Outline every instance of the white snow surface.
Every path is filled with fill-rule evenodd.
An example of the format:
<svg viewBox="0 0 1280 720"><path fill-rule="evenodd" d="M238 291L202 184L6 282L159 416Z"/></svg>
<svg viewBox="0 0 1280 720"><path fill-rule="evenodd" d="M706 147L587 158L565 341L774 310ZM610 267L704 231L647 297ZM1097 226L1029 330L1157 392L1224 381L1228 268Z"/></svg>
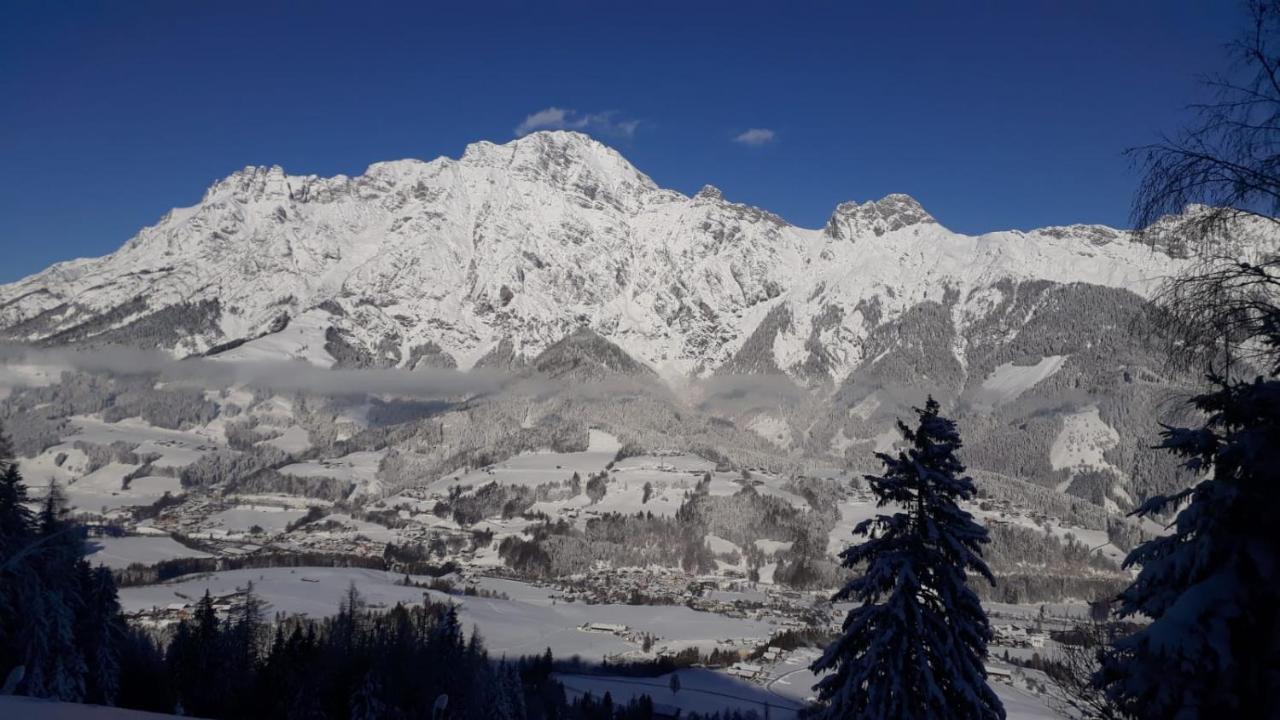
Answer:
<svg viewBox="0 0 1280 720"><path fill-rule="evenodd" d="M996 368L983 382L974 399L976 403L990 406L1001 405L1015 400L1018 396L1059 371L1068 357L1056 355L1044 357L1033 365L1016 365L1012 363L1006 363Z"/></svg>
<svg viewBox="0 0 1280 720"><path fill-rule="evenodd" d="M87 542L87 560L92 564L103 565L112 569L124 569L135 563L150 565L169 559L212 557L207 553L189 548L166 536L129 536L120 538L108 537L90 538Z"/></svg>
<svg viewBox="0 0 1280 720"><path fill-rule="evenodd" d="M727 710L752 711L765 718L765 704L769 706L769 717L793 718L804 705L802 701L776 694L761 686L707 668L690 668L674 672L680 679L680 690L673 693L670 687L671 673L655 677L624 677L557 674L556 678L563 684L569 698L577 698L589 693L598 700L608 691L615 704L624 704L643 695L651 696L657 711L673 715L679 710L686 714L693 712L708 714Z"/></svg>
<svg viewBox="0 0 1280 720"><path fill-rule="evenodd" d="M267 533L281 533L289 523L306 515L303 510L285 508L273 505L237 505L212 515L208 520L208 525L217 527L209 533L216 536L227 534L241 534L246 533L255 526L262 528Z"/></svg>
<svg viewBox="0 0 1280 720"><path fill-rule="evenodd" d="M279 469L282 474L300 477L330 477L352 482L362 488L367 488L378 485L376 476L379 464L386 453L385 449L377 451L359 451L335 458L308 461L286 465Z"/></svg>
<svg viewBox="0 0 1280 720"><path fill-rule="evenodd" d="M0 696L0 718L15 720L161 720L177 718L179 716L92 705L50 701L41 699L18 696Z"/></svg>
<svg viewBox="0 0 1280 720"><path fill-rule="evenodd" d="M722 639L765 639L778 627L770 622L726 617L681 606L636 606L554 602L549 592L534 586L509 580L486 580L484 587L505 592L511 599L454 596L396 584L404 576L381 571L355 568L278 568L216 572L156 585L120 589L120 602L126 613L183 602L194 603L207 589L216 596L229 594L251 582L271 611L321 617L335 614L345 591L353 581L372 607L390 607L397 602L421 604L424 593L437 601L450 600L459 604L459 616L465 628L477 627L492 656L538 654L548 647L559 657L579 656L597 661L608 655L639 650L639 645L612 634L578 630L585 623L618 624L656 636L659 650L668 643L678 647L698 646L709 649Z"/></svg>
<svg viewBox="0 0 1280 720"><path fill-rule="evenodd" d="M1097 405L1091 405L1080 411L1064 417L1063 427L1050 448L1050 464L1053 469L1080 468L1111 469L1122 475L1121 471L1106 460L1102 454L1118 444L1120 440L1118 433L1102 419Z"/></svg>
<svg viewBox="0 0 1280 720"><path fill-rule="evenodd" d="M167 307L204 308L212 319L204 331L183 335L170 350L182 356L231 341L248 341L221 355L229 360L298 359L324 366L332 363L324 335L333 327L368 348L393 347L403 367L431 342L465 370L504 339L529 357L584 323L666 377L712 372L734 354L771 309L786 308L792 320L772 338L773 361L789 373L811 358L811 335L838 381L858 363L867 323L856 308L861 299L877 300L884 321L950 287L962 300L955 317L974 318L1000 298L993 285L1002 279L1092 283L1145 293L1184 263L1110 228L1082 225L969 236L949 231L907 195L838 205L824 229L799 228L764 210L728 201L712 187L691 197L658 186L613 150L581 133L537 132L501 145L478 141L459 157L375 163L358 177L289 176L281 167L247 167L212 185L195 206L173 210L108 256L62 263L0 289L0 328L41 317L29 330L32 340L146 298L112 323L117 328ZM839 310L837 323L815 321Z"/></svg>
<svg viewBox="0 0 1280 720"><path fill-rule="evenodd" d="M152 465L168 467L183 467L194 462L207 453L217 449L220 444L217 438L200 431L170 430L149 425L136 418L129 418L111 424L93 417L75 416L70 421L79 430L67 439L69 443L79 439L105 446L117 441L139 444L135 451L141 454L158 453L161 457Z"/></svg>
<svg viewBox="0 0 1280 720"><path fill-rule="evenodd" d="M788 655L783 661L765 669L773 680L765 684L768 690L777 696L797 701L806 700L813 696L812 686L817 682L817 676L809 670L808 666L817 656L817 650L803 649ZM1005 708L1008 720L1060 720L1064 717L1052 711L1042 699L1010 685L989 680L989 685L1000 698Z"/></svg>
<svg viewBox="0 0 1280 720"><path fill-rule="evenodd" d="M807 667L816 658L816 651L805 649L785 655L782 661L764 667L767 679L751 682L717 671L704 668L692 668L675 671L680 680L679 692L671 692L671 674L654 677L627 677L556 674L571 699L590 693L598 700L608 691L615 704L623 704L642 695L650 696L657 710L668 714L697 712L706 714L731 709L743 712L753 711L761 717L793 718L813 696L812 687L818 679ZM991 682L991 687L1001 699L1010 720L1060 720L1062 716L1052 711L1043 700L1018 688L998 682Z"/></svg>

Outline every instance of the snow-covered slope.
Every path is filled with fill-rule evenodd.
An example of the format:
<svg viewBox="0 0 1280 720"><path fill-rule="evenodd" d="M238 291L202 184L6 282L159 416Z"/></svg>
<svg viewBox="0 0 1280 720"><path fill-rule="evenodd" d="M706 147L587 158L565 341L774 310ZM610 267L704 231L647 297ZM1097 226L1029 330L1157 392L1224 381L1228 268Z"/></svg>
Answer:
<svg viewBox="0 0 1280 720"><path fill-rule="evenodd" d="M20 696L0 696L0 717L9 718L16 720L164 720L180 717L175 715L162 714L108 707L51 701Z"/></svg>
<svg viewBox="0 0 1280 720"><path fill-rule="evenodd" d="M174 209L106 258L66 262L0 289L0 327L10 339L50 343L121 342L235 359L297 357L319 364L471 367L527 360L584 324L666 377L745 369L778 369L804 381L841 380L865 358L863 343L872 327L893 319L924 300L941 301L948 287L958 300L949 306L959 325L978 317L1001 300L995 283L1003 279L1093 283L1143 293L1182 262L1106 227L1080 226L968 236L950 232L907 195L839 205L824 229L798 228L765 211L726 200L711 186L691 197L659 187L615 151L580 133L545 131L501 145L479 141L460 157L376 163L360 177L289 176L279 167L249 167L213 185L194 207ZM743 348L767 317L783 317L770 343L744 366Z"/></svg>

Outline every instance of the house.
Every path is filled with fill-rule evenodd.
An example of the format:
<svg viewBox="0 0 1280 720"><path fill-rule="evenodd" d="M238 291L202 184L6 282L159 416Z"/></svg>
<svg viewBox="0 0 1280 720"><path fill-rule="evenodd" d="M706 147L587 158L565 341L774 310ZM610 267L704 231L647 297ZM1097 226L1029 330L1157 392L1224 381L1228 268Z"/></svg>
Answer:
<svg viewBox="0 0 1280 720"><path fill-rule="evenodd" d="M986 676L990 679L1006 683L1012 684L1013 677L1011 669L989 665L985 665Z"/></svg>

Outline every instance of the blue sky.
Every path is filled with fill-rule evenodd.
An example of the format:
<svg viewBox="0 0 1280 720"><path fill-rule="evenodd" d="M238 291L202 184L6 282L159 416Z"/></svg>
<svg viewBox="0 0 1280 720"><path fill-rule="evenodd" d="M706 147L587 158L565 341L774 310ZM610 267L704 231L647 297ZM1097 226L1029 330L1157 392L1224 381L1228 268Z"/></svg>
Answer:
<svg viewBox="0 0 1280 720"><path fill-rule="evenodd" d="M247 164L281 164L289 173L358 174L373 161L458 154L473 140L507 141L522 126L579 125L615 147L660 184L690 193L711 182L730 199L757 204L803 226L821 226L836 203L905 192L917 197L943 224L966 233L1084 221L1125 225L1135 176L1121 151L1181 126L1183 105L1202 97L1197 79L1224 66L1224 46L1240 24L1243 10L1230 1L792 3L712 2L451 3L313 2L4 2L0 14L0 281L11 281L60 260L108 253L172 207L193 204L211 182Z"/></svg>

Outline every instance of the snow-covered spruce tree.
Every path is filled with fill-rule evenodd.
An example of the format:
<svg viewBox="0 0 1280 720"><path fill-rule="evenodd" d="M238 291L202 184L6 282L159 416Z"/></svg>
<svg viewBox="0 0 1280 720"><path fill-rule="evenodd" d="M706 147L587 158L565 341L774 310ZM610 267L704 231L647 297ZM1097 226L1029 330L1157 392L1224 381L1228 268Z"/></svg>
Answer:
<svg viewBox="0 0 1280 720"><path fill-rule="evenodd" d="M27 506L28 498L25 486L17 465L13 460L8 439L0 427L0 684L24 662L24 616L31 597L39 590L39 577L32 564L19 555L32 540L34 533L34 517Z"/></svg>
<svg viewBox="0 0 1280 720"><path fill-rule="evenodd" d="M518 672L514 666L504 660L496 665L486 666L487 703L488 707L484 717L488 720L519 720L526 717L523 699L523 688Z"/></svg>
<svg viewBox="0 0 1280 720"><path fill-rule="evenodd" d="M860 601L844 621L842 633L810 668L817 674L829 673L814 686L825 705L822 715L829 718L908 719L959 718L981 720L1006 716L1000 700L987 685L984 663L992 630L976 595L965 583L969 571L995 582L980 553L988 532L956 503L975 496L974 484L955 455L962 443L954 422L939 415L940 405L930 397L914 430L900 421L897 426L910 447L894 456L876 453L885 468L883 475L866 477L880 507L895 506L900 511L864 520L853 532L869 539L842 552L843 565L853 569L866 562L866 571L835 594L835 601Z"/></svg>
<svg viewBox="0 0 1280 720"><path fill-rule="evenodd" d="M84 531L66 518L65 498L56 482L51 481L36 520L36 537L25 549L35 549L34 571L40 579L39 591L28 597L24 620L26 675L21 688L26 695L76 702L83 701L85 696L87 667L79 640L75 635L76 619L84 608L77 567L84 553Z"/></svg>
<svg viewBox="0 0 1280 720"><path fill-rule="evenodd" d="M75 565L81 597L81 607L76 616L75 636L86 665L86 686L85 701L96 704L115 705L120 686L121 672L121 641L126 632L113 576L108 568L101 566L93 567L83 559Z"/></svg>
<svg viewBox="0 0 1280 720"><path fill-rule="evenodd" d="M1185 466L1195 474L1208 474L1199 484L1173 495L1153 497L1134 513L1149 516L1181 508L1168 533L1135 548L1124 565L1142 567L1131 586L1120 595L1120 615L1150 617L1150 625L1115 642L1103 658L1096 680L1116 703L1137 717L1185 720L1230 717L1280 717L1280 547L1275 526L1280 514L1280 380L1243 382L1211 377L1216 390L1196 397L1192 403L1208 417L1202 428L1165 428L1162 447L1186 459Z"/></svg>
<svg viewBox="0 0 1280 720"><path fill-rule="evenodd" d="M351 720L383 720L391 714L389 708L381 699L382 691L381 685L374 673L368 672L364 677L351 697L349 710Z"/></svg>

